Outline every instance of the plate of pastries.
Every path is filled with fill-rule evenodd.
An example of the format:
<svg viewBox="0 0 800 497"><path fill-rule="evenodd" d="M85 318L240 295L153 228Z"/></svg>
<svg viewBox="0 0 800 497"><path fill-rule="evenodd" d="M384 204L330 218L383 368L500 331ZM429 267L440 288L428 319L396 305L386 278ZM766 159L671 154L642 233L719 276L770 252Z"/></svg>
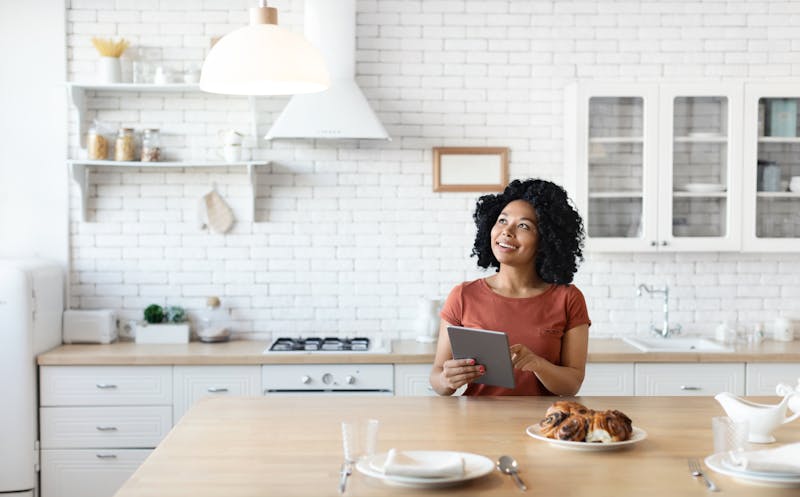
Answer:
<svg viewBox="0 0 800 497"><path fill-rule="evenodd" d="M575 401L557 401L548 408L543 419L539 423L528 427L525 432L533 438L547 442L558 447L576 450L596 451L611 450L631 445L646 439L647 435L645 431L633 425L630 417L617 410L595 411Z"/></svg>

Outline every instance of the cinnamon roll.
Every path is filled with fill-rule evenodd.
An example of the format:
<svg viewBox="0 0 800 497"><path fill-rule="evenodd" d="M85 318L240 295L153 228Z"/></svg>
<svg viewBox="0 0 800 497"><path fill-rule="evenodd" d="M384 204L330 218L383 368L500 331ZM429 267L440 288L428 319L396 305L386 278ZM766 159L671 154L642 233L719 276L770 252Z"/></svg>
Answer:
<svg viewBox="0 0 800 497"><path fill-rule="evenodd" d="M559 440L570 441L585 441L587 433L590 427L591 419L589 416L573 413L569 417L559 424L554 437Z"/></svg>
<svg viewBox="0 0 800 497"><path fill-rule="evenodd" d="M545 415L547 416L539 422L540 431L542 435L548 438L555 438L555 434L560 424L569 417L569 413L557 410Z"/></svg>
<svg viewBox="0 0 800 497"><path fill-rule="evenodd" d="M627 440L631 437L632 429L631 420L624 414L616 410L596 411L591 418L589 429L586 436L586 442L592 442L607 443Z"/></svg>

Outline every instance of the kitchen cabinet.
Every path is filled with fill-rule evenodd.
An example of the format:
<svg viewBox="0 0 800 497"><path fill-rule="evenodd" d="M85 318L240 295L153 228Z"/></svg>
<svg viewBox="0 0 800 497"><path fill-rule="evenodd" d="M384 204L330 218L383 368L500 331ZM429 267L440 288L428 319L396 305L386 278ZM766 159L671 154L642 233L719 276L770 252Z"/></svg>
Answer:
<svg viewBox="0 0 800 497"><path fill-rule="evenodd" d="M437 396L430 383L431 364L395 364L394 369L394 390L396 396Z"/></svg>
<svg viewBox="0 0 800 497"><path fill-rule="evenodd" d="M761 395L772 396L776 395L776 386L780 383L784 383L794 387L798 384L798 379L800 379L800 363L747 363L746 368L746 391L747 395Z"/></svg>
<svg viewBox="0 0 800 497"><path fill-rule="evenodd" d="M580 396L621 396L634 395L634 363L588 363L586 366L584 381L578 394Z"/></svg>
<svg viewBox="0 0 800 497"><path fill-rule="evenodd" d="M739 395L745 395L745 363L635 363L635 396L712 396L724 391Z"/></svg>
<svg viewBox="0 0 800 497"><path fill-rule="evenodd" d="M172 426L172 366L45 366L40 368L40 403L41 493L42 497L109 497L132 475L139 465L168 432Z"/></svg>
<svg viewBox="0 0 800 497"><path fill-rule="evenodd" d="M793 192L787 189L792 177L800 177L800 134L798 130L798 106L800 102L800 91L795 84L767 83L747 83L745 89L743 170L745 188L743 202L743 245L746 251L800 251L800 180L796 180ZM771 175L770 167L776 174Z"/></svg>
<svg viewBox="0 0 800 497"><path fill-rule="evenodd" d="M586 248L592 251L734 251L741 249L741 194L742 96L741 85L717 83L712 84L598 83L590 82L571 86L567 89L566 108L565 154L567 187L585 221L587 237Z"/></svg>
<svg viewBox="0 0 800 497"><path fill-rule="evenodd" d="M231 395L248 396L256 396L261 395L261 370L259 365L234 366L230 365L220 366L174 366L173 385L174 396L173 409L174 423L177 423L187 410L199 399L208 396L227 396Z"/></svg>

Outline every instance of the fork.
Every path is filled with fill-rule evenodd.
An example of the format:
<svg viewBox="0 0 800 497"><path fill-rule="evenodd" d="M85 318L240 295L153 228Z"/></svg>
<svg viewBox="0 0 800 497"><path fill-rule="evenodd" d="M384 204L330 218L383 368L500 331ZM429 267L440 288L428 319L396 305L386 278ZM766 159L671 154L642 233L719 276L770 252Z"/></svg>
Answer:
<svg viewBox="0 0 800 497"><path fill-rule="evenodd" d="M709 491L714 492L720 491L719 489L703 472L701 468L697 459L688 459L688 465L690 472L693 477L702 477L705 484Z"/></svg>

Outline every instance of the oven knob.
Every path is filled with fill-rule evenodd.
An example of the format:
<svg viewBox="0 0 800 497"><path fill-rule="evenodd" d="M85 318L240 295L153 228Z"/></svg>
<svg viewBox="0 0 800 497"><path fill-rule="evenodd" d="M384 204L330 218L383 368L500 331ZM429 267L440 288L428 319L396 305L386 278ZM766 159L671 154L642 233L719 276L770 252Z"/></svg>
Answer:
<svg viewBox="0 0 800 497"><path fill-rule="evenodd" d="M322 377L322 382L327 385L329 385L333 382L334 378L332 374L328 373L325 373Z"/></svg>
<svg viewBox="0 0 800 497"><path fill-rule="evenodd" d="M354 384L356 380L355 377L351 375L347 375L345 378L345 383L350 385Z"/></svg>
<svg viewBox="0 0 800 497"><path fill-rule="evenodd" d="M301 382L304 384L309 384L311 381L311 377L307 375L303 375L301 378Z"/></svg>

